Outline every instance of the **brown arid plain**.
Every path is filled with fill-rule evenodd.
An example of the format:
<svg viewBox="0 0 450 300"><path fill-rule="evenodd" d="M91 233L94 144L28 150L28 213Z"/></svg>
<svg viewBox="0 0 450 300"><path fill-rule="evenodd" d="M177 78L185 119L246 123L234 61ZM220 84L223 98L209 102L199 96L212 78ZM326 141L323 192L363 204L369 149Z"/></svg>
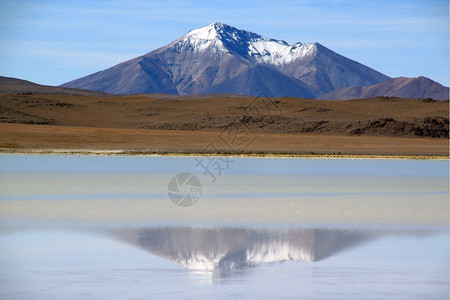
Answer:
<svg viewBox="0 0 450 300"><path fill-rule="evenodd" d="M28 93L0 94L0 148L2 152L23 153L128 153L193 154L210 153L262 155L323 155L449 157L449 102L429 99L408 99L385 97L344 101L333 101L291 98L275 98L223 95L180 96L158 95L109 96L105 95L49 95Z"/></svg>

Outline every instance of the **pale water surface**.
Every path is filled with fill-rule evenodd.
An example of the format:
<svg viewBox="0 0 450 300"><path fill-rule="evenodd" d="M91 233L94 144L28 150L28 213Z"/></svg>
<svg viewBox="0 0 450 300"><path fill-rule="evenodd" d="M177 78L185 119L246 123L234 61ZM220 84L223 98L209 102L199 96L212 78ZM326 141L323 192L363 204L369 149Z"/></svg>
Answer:
<svg viewBox="0 0 450 300"><path fill-rule="evenodd" d="M91 299L182 298L198 299L229 298L374 299L449 299L448 221L449 215L449 162L445 160L370 160L247 158L208 158L141 156L96 156L0 155L0 299L59 299L82 298ZM167 189L172 177L183 172L197 176L201 183L201 196L195 206L178 207L169 200ZM217 167L221 162L221 168L201 169L198 159ZM180 188L180 193L190 192Z"/></svg>

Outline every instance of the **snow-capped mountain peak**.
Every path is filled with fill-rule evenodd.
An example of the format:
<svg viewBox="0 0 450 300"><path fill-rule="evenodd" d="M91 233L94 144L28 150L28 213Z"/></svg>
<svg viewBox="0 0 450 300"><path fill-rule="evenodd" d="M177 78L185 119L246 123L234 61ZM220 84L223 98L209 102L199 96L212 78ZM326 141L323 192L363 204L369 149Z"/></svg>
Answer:
<svg viewBox="0 0 450 300"><path fill-rule="evenodd" d="M224 48L222 41L221 43L220 33L223 29L223 24L219 23L214 23L207 26L197 29L192 30L180 38L173 42L178 46L180 50L191 50L196 53L201 53L207 51L209 48L213 52L227 52L226 48Z"/></svg>
<svg viewBox="0 0 450 300"><path fill-rule="evenodd" d="M218 39L220 39L220 34L224 32L224 25L221 23L214 23L207 26L189 31L186 35L185 35L180 39L184 40L188 39L194 41L210 41Z"/></svg>
<svg viewBox="0 0 450 300"><path fill-rule="evenodd" d="M184 35L181 39L188 37L189 38L199 40L209 40L218 39L224 41L232 42L233 41L237 42L254 41L263 39L270 40L255 33L249 31L237 29L237 28L218 22L200 28L189 31L185 36ZM278 41L281 42L287 44L285 41Z"/></svg>
<svg viewBox="0 0 450 300"><path fill-rule="evenodd" d="M223 53L238 52L243 58L255 63L265 63L280 67L291 62L296 59L300 59L308 55L314 54L316 48L315 44L306 44L298 43L290 45L285 41L268 38L249 31L243 30L218 22L217 22L201 28L192 30L175 42L182 44L182 48L189 48L198 53L212 50L213 53Z"/></svg>

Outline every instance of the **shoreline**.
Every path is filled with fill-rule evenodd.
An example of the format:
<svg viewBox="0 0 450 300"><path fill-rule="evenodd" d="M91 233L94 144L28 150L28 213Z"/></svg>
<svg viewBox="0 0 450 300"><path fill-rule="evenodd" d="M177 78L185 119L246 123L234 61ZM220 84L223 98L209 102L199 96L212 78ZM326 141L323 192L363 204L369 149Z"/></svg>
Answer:
<svg viewBox="0 0 450 300"><path fill-rule="evenodd" d="M0 155L78 155L101 156L156 156L179 157L203 157L207 156L228 157L259 158L289 158L312 159L393 159L416 160L449 160L450 156L430 155L405 155L349 154L322 154L318 153L313 154L291 153L263 153L251 152L243 153L221 152L213 153L181 151L177 152L167 152L163 151L159 152L153 151L128 150L106 149L16 149L0 148Z"/></svg>

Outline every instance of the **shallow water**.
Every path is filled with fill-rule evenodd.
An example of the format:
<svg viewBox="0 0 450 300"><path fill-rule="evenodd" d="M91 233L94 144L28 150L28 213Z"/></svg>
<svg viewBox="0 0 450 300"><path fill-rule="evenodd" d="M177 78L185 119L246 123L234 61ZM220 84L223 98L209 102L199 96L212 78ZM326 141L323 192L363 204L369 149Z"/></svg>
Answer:
<svg viewBox="0 0 450 300"><path fill-rule="evenodd" d="M447 300L449 292L448 226L449 210L449 162L445 160L372 160L234 158L230 161L221 161L223 169L202 169L193 157L123 156L100 156L0 155L0 298L36 298L54 299L67 298L244 298L374 298L416 299L428 297ZM201 189L191 196L199 201L188 207L180 207L171 202L168 195L169 182L179 173L194 174L201 183ZM190 193L180 187L178 194L183 195Z"/></svg>

